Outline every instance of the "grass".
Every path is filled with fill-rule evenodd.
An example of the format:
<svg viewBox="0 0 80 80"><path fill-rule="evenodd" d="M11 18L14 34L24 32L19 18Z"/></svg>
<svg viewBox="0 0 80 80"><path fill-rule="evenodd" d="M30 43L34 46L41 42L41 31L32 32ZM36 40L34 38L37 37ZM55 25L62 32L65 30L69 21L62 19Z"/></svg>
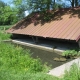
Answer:
<svg viewBox="0 0 80 80"><path fill-rule="evenodd" d="M31 52L27 49L25 51L23 48L19 46L15 46L11 44L4 43L0 43L0 79L3 80L80 80L80 70L77 65L73 64L72 67L71 66L69 73L67 70L63 78L60 78L60 79L50 75L46 74L49 69L45 64L43 65L40 59L33 59L29 53Z"/></svg>
<svg viewBox="0 0 80 80"><path fill-rule="evenodd" d="M12 34L8 34L2 31L0 31L0 40L9 40L11 35Z"/></svg>
<svg viewBox="0 0 80 80"><path fill-rule="evenodd" d="M63 78L60 78L60 79L50 75L46 74L49 69L49 67L47 67L44 63L43 65L40 59L33 59L29 53L30 53L30 51L26 49L25 51L22 47L18 46L14 46L14 45L1 42L0 43L0 80L80 80L80 70L79 65L73 64L70 69L70 70L65 72L65 74ZM3 27L1 31L1 26L0 28L1 32L0 33L0 40L10 39L10 37L9 39L10 35L5 33L4 30L4 29Z"/></svg>
<svg viewBox="0 0 80 80"><path fill-rule="evenodd" d="M75 63L71 66L71 67L69 71L66 71L63 79L61 80L80 80L80 66L79 68L80 65Z"/></svg>
<svg viewBox="0 0 80 80"><path fill-rule="evenodd" d="M10 24L9 26L7 25L5 26L0 26L0 40L6 40L10 39L11 34L8 34L4 31L10 28L11 26Z"/></svg>
<svg viewBox="0 0 80 80"><path fill-rule="evenodd" d="M35 59L31 58L30 53L29 55L30 51L29 50L25 50L19 46L17 46L15 47L14 45L0 42L0 79L3 80L51 80L56 79L54 80L58 79L45 73L46 71L47 73L48 68L45 64L43 65L40 59ZM0 40L10 39L10 37L9 39L10 35L5 33L3 30L0 32Z"/></svg>
<svg viewBox="0 0 80 80"><path fill-rule="evenodd" d="M3 80L53 80L53 79L57 80L58 79L54 77L47 74L46 73L48 69L48 68L45 64L43 65L40 59L35 59L31 58L30 53L29 55L30 51L29 50L25 50L22 48L18 46L14 47L16 46L10 44L4 43L0 43L0 79Z"/></svg>
<svg viewBox="0 0 80 80"><path fill-rule="evenodd" d="M29 53L30 53L30 51L26 49L25 51L22 47L18 46L14 46L14 45L1 42L0 43L0 80L53 80L53 79L57 80L57 78L49 75L47 74L46 74L49 69L50 68L46 66L46 64L43 65L40 59L33 59ZM10 26L0 26L0 40L3 40L10 39L10 34L5 33L4 28L5 27L5 30L9 28Z"/></svg>
<svg viewBox="0 0 80 80"><path fill-rule="evenodd" d="M0 30L6 30L10 28L11 27L13 26L11 25L1 25L0 28Z"/></svg>

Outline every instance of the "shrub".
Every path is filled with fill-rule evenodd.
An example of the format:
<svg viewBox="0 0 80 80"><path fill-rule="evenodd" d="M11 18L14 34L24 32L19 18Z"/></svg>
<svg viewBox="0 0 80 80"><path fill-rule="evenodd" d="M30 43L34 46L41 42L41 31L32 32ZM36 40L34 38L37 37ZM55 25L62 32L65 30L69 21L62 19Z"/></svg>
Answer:
<svg viewBox="0 0 80 80"><path fill-rule="evenodd" d="M13 45L9 44L0 43L0 48L1 46L0 51L0 58L1 58L0 62L2 65L3 66L7 66L4 68L15 69L17 71L27 71L38 72L43 71L43 67L45 66L42 66L41 61L42 60L36 59L30 58L32 57L28 54L30 53L29 50L24 51L23 48L22 48L18 46L14 47Z"/></svg>
<svg viewBox="0 0 80 80"><path fill-rule="evenodd" d="M0 32L0 40L6 40L10 39L11 34L8 34L4 32Z"/></svg>
<svg viewBox="0 0 80 80"><path fill-rule="evenodd" d="M62 55L63 56L67 57L65 58L73 57L78 55L78 52L74 50L67 50L63 52Z"/></svg>
<svg viewBox="0 0 80 80"><path fill-rule="evenodd" d="M55 78L44 73L45 69L47 69L49 68L44 66L46 65L43 65L40 59L33 59L29 53L30 53L30 50L26 49L25 51L22 47L18 46L15 46L10 44L4 43L0 43L0 79L3 80L52 80Z"/></svg>

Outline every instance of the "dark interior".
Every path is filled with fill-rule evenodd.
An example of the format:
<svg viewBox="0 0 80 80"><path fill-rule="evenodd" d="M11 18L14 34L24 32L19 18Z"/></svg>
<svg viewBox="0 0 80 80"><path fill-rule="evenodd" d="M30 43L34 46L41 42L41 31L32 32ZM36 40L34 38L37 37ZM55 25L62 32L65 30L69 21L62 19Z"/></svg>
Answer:
<svg viewBox="0 0 80 80"><path fill-rule="evenodd" d="M13 39L17 39L26 41L31 42L35 44L44 44L48 46L49 45L56 47L54 48L58 47L59 44L60 47L64 47L64 46L70 49L75 49L79 48L78 42L70 40L58 39L48 38L38 37L37 35L38 41L36 41L36 36L32 36L19 34L14 34L10 37Z"/></svg>

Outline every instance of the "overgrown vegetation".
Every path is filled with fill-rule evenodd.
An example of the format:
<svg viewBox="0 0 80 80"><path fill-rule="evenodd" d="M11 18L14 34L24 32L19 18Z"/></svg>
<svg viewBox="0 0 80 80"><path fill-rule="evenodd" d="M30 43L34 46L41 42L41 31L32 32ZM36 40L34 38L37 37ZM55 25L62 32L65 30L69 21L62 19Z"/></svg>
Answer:
<svg viewBox="0 0 80 80"><path fill-rule="evenodd" d="M31 58L30 53L29 55L30 51L29 50L25 50L19 46L16 46L16 47L13 45L5 43L0 43L0 79L3 80L80 80L80 74L79 76L80 72L80 68L78 66L80 65L77 65L73 64L69 71L66 71L64 77L59 79L59 78L54 77L49 75L45 73L48 69L48 68L47 66L42 64L40 59L35 59Z"/></svg>
<svg viewBox="0 0 80 80"><path fill-rule="evenodd" d="M0 48L1 46L0 51L0 55L1 59L0 62L2 65L0 66L5 66L4 70L6 68L12 69L10 70L15 69L17 73L18 72L23 71L25 72L26 71L39 72L43 71L43 68L40 60L38 59L34 59L30 58L29 51L30 50L25 50L25 51L20 47L18 46L14 47L13 45L4 43L0 43Z"/></svg>
<svg viewBox="0 0 80 80"><path fill-rule="evenodd" d="M10 28L11 26L12 25L8 26L10 25L6 26L0 26L0 40L6 40L10 39L11 34L8 34L4 31Z"/></svg>
<svg viewBox="0 0 80 80"><path fill-rule="evenodd" d="M43 65L40 59L33 59L29 53L31 52L27 49L25 50L21 47L17 45L18 46L14 46L14 45L1 42L0 43L0 79L3 80L80 80L80 70L79 65L75 64L72 65L69 71L66 71L64 77L62 78L57 78L53 76L51 76L47 74L46 74L49 69L50 68L46 66L46 64ZM4 27L3 29L4 26L3 26L1 27L0 28L0 40L2 40L9 39L10 35L9 35L4 32ZM72 56L76 55L78 53L74 50L69 51L71 50L67 51L65 51L63 55L65 56L69 55ZM7 28L5 28L6 29L8 29L8 25Z"/></svg>
<svg viewBox="0 0 80 80"><path fill-rule="evenodd" d="M0 40L9 40L11 35L12 34L3 33L5 32L0 32Z"/></svg>
<svg viewBox="0 0 80 80"><path fill-rule="evenodd" d="M0 28L0 32L2 30L3 31L8 29L13 26L11 25L1 25Z"/></svg>
<svg viewBox="0 0 80 80"><path fill-rule="evenodd" d="M80 80L80 66L79 68L80 65L75 63L74 63L69 70L70 71L65 71L65 74L63 79L61 80Z"/></svg>
<svg viewBox="0 0 80 80"><path fill-rule="evenodd" d="M80 56L80 53L79 55L78 51L74 50L67 50L63 52L62 55L63 56L67 58L71 58L76 56Z"/></svg>
<svg viewBox="0 0 80 80"><path fill-rule="evenodd" d="M5 43L0 43L0 79L3 80L27 80L25 79L30 80L51 80L55 78L44 73L46 72L48 68L45 64L43 66L40 59L35 59L31 58L30 54L29 56L30 51L29 50L25 50L22 48L18 46L14 47L13 45Z"/></svg>
<svg viewBox="0 0 80 80"><path fill-rule="evenodd" d="M30 51L26 49L25 51L22 47L21 47L17 45L18 46L15 46L9 43L9 44L1 42L0 43L0 79L3 80L53 80L53 79L57 80L57 78L49 75L47 74L46 74L49 69L50 68L46 66L46 64L43 65L40 59L33 59L29 53L30 53ZM10 35L4 33L3 28L2 31L0 33L0 40L2 40L9 39Z"/></svg>

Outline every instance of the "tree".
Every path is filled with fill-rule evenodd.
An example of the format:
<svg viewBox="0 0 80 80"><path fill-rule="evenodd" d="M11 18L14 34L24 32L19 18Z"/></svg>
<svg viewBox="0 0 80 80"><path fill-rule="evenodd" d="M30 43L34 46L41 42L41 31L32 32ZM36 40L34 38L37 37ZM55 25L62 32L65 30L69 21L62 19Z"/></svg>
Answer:
<svg viewBox="0 0 80 80"><path fill-rule="evenodd" d="M17 12L16 9L12 8L11 7L7 5L7 7L6 5L3 11L3 15L2 16L5 23L6 24L13 24L17 22L18 20ZM5 12L6 12L6 13L5 14Z"/></svg>
<svg viewBox="0 0 80 80"><path fill-rule="evenodd" d="M36 11L44 11L56 8L55 7L54 8L55 4L58 4L55 2L60 1L62 0L13 0L14 5L19 9L22 7L23 10L21 11L25 10L24 11L28 10L29 11L33 11L31 12Z"/></svg>
<svg viewBox="0 0 80 80"><path fill-rule="evenodd" d="M3 11L6 5L3 1L0 0L0 16L1 14L0 19L0 24L3 24L3 19L2 16L3 18L2 14L3 16Z"/></svg>
<svg viewBox="0 0 80 80"><path fill-rule="evenodd" d="M54 10L58 8L61 8L62 6L62 5L58 3L62 1L63 0L12 0L13 5L14 3L15 9L16 7L18 11L18 15L16 16L19 16L19 20L23 18L24 17L24 13L25 11L29 11L30 13L39 12L41 21L43 22L46 21L50 21L52 17L53 13L52 11L52 13L49 11Z"/></svg>
<svg viewBox="0 0 80 80"><path fill-rule="evenodd" d="M70 1L72 7L76 7L80 5L79 4L80 0L68 0L66 1Z"/></svg>
<svg viewBox="0 0 80 80"><path fill-rule="evenodd" d="M0 25L8 25L9 23L9 25L17 22L18 18L17 20L17 11L16 10L12 8L8 5L0 0Z"/></svg>
<svg viewBox="0 0 80 80"><path fill-rule="evenodd" d="M16 9L17 13L18 20L20 20L25 17L25 13L27 4L26 4L25 0L12 0L12 4L14 5L14 9Z"/></svg>
<svg viewBox="0 0 80 80"><path fill-rule="evenodd" d="M3 7L5 7L6 4L4 2L0 0L0 8Z"/></svg>
<svg viewBox="0 0 80 80"><path fill-rule="evenodd" d="M39 12L41 15L44 15L42 16L44 20L47 20L47 21L50 20L52 16L51 16L52 14L49 14L49 12L50 10L54 10L58 8L61 8L65 6L66 7L65 4L63 5L63 4L61 4L62 0L12 0L12 2L14 4L15 8L17 8L17 11L18 11L17 16L19 16L19 21L21 19L24 17L24 13L25 11L29 11L30 13L33 13L33 12ZM79 5L79 0L66 0L66 1L70 1L71 2L71 5L72 7L77 7ZM60 3L60 4L59 4ZM44 17L43 17L44 16Z"/></svg>
<svg viewBox="0 0 80 80"><path fill-rule="evenodd" d="M78 6L79 4L78 5L79 1L77 0L75 0L75 6Z"/></svg>

